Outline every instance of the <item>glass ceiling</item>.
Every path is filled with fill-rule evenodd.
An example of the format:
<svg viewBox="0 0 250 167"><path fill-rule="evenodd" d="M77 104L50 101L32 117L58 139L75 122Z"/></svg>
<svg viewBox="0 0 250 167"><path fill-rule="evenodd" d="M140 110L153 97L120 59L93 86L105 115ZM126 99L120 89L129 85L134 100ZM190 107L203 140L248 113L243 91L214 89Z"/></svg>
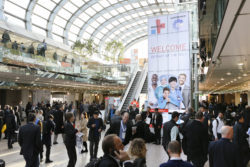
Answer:
<svg viewBox="0 0 250 167"><path fill-rule="evenodd" d="M190 11L194 9L190 6L194 4L189 2L197 2L197 0L185 0L185 4L181 2L184 0L0 0L2 2L4 10L4 15L8 22L10 22L25 28L29 30L54 39L55 40L66 44L71 45L77 40L86 40L92 38L97 45L102 49L105 47L105 43L109 41L116 40L123 42L124 46L128 46L132 43L147 37L147 18L149 17L177 12L180 10Z"/></svg>

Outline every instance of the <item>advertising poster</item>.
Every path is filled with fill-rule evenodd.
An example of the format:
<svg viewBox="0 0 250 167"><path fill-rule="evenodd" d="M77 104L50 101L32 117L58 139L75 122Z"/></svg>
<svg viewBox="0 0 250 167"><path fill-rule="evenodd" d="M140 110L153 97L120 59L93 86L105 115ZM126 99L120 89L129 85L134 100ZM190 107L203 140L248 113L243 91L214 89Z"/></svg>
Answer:
<svg viewBox="0 0 250 167"><path fill-rule="evenodd" d="M182 111L191 106L191 73L190 60L189 19L189 12L180 13L155 17L148 20L148 66L148 105L152 108L159 108L160 113L161 112Z"/></svg>

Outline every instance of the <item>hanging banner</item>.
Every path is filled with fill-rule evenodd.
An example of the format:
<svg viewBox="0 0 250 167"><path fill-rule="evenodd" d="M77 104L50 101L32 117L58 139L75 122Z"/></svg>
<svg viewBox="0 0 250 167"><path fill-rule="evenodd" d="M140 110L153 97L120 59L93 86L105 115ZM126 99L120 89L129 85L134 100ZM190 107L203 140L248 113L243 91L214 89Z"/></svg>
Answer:
<svg viewBox="0 0 250 167"><path fill-rule="evenodd" d="M180 111L185 109L191 106L191 75L190 59L189 18L189 12L184 12L180 13L155 17L148 20L148 103L151 108L159 108L160 112L176 111Z"/></svg>

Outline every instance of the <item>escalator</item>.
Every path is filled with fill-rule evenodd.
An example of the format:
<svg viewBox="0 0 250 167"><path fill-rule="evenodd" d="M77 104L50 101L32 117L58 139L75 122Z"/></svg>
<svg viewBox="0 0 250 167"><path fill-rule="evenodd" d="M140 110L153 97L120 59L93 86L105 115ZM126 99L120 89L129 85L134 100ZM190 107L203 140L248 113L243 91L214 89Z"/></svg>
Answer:
<svg viewBox="0 0 250 167"><path fill-rule="evenodd" d="M133 82L126 97L125 96L125 100L121 108L121 112L122 111L126 110L133 99L135 94L137 85L141 74L141 71L137 71L136 75L133 81L130 82Z"/></svg>

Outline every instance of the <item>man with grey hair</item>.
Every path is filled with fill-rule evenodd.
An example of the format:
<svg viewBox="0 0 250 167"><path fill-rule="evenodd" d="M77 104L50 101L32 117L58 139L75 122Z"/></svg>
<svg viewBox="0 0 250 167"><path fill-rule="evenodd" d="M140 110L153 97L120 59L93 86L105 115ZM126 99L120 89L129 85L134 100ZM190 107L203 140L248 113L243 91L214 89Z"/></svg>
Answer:
<svg viewBox="0 0 250 167"><path fill-rule="evenodd" d="M223 126L221 129L221 133L222 137L220 140L211 142L209 146L209 161L210 167L242 167L239 157L239 153L236 145L230 141L233 139L233 128L229 126Z"/></svg>
<svg viewBox="0 0 250 167"><path fill-rule="evenodd" d="M117 121L120 122L121 118L122 120L120 110L116 110L114 116L111 118L110 123L111 124Z"/></svg>

